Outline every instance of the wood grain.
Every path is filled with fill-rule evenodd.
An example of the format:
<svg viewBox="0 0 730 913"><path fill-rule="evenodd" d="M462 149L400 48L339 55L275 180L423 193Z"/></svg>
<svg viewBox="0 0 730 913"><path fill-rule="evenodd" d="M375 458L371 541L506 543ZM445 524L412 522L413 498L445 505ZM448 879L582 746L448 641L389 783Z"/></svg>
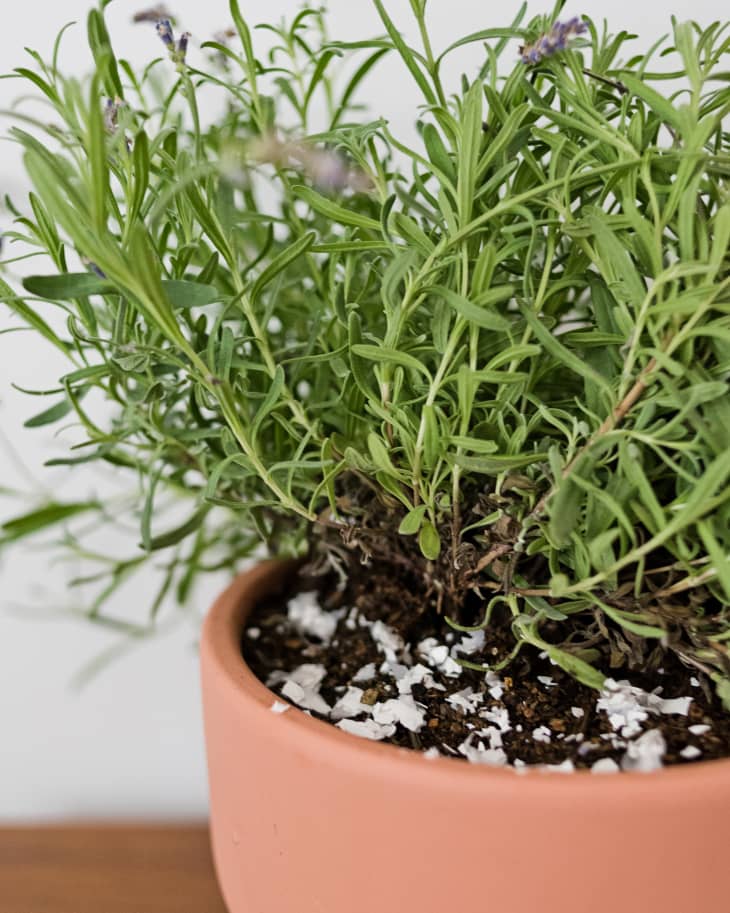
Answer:
<svg viewBox="0 0 730 913"><path fill-rule="evenodd" d="M89 826L0 828L0 913L227 913L215 881L206 827L201 825L117 826Z"/></svg>

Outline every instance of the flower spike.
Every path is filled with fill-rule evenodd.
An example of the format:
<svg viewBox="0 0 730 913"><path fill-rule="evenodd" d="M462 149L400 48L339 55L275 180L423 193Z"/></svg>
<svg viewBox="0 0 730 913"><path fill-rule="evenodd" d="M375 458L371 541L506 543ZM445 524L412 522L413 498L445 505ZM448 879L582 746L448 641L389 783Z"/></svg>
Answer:
<svg viewBox="0 0 730 913"><path fill-rule="evenodd" d="M174 35L171 23L168 18L157 20L156 27L159 36L163 42L169 49L174 47Z"/></svg>
<svg viewBox="0 0 730 913"><path fill-rule="evenodd" d="M543 34L534 43L520 47L521 60L525 65L532 66L538 64L543 60L567 49L570 39L586 34L588 27L584 20L576 16L565 22L556 21L549 32Z"/></svg>

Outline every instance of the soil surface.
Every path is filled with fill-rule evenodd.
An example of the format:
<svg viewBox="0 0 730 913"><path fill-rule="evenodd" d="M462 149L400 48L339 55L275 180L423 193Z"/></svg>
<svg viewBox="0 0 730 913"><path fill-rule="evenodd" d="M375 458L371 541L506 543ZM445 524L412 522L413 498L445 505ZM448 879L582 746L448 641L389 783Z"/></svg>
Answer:
<svg viewBox="0 0 730 913"><path fill-rule="evenodd" d="M290 703L347 731L404 747L501 766L561 765L565 771L584 767L607 773L625 769L649 770L662 766L730 756L730 715L722 706L709 679L668 652L654 671L611 670L608 661L601 668L611 678L601 693L576 681L536 649L526 645L503 669L492 671L515 647L508 619L493 618L482 635L454 631L386 568L374 562L343 584L331 577L293 579L290 593L259 605L253 613L243 638L242 653L254 673L282 698L271 709L283 713ZM480 666L480 670L462 667L460 661Z"/></svg>

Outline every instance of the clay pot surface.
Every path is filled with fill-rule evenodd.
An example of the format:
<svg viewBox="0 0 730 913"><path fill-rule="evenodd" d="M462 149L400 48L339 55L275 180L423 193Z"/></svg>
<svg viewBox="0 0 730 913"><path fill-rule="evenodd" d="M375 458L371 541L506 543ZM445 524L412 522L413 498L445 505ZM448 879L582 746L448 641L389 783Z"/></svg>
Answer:
<svg viewBox="0 0 730 913"><path fill-rule="evenodd" d="M730 843L730 760L695 763L648 774L530 773L523 775L446 758L429 760L417 753L353 737L294 708L280 714L271 711L276 696L257 680L242 659L240 645L245 618L258 600L281 589L291 570L282 562L265 562L237 578L215 603L205 623L201 643L202 686L210 787L212 844L218 876L230 913L559 913L722 913L730 908L725 864Z"/></svg>

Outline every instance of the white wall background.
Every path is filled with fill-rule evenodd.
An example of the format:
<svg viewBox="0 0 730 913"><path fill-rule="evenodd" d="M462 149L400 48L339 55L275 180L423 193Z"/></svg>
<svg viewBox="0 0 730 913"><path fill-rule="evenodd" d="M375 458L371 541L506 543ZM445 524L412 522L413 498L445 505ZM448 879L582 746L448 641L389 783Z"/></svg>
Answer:
<svg viewBox="0 0 730 913"><path fill-rule="evenodd" d="M206 793L195 645L198 619L223 581L211 580L200 587L192 612L155 640L135 647L79 692L71 687L72 678L93 658L119 644L119 637L69 618L75 596L64 586L70 569L52 562L52 555L36 546L13 551L0 566L0 820L81 817L189 817L205 813ZM64 470L43 470L42 462L65 448L48 430L24 430L21 423L44 405L12 390L11 382L36 389L52 383L61 370L46 345L26 333L0 334L0 486L30 490L39 485L61 497L83 496L113 483L91 470L68 479ZM56 32L69 20L79 20L65 38L62 67L81 74L88 68L84 20L91 0L21 0L3 15L2 71L29 64L24 45L49 55ZM625 29L643 36L635 45L641 50L668 29L670 14L706 22L728 16L724 0L671 0L667 3L579 0L566 6L566 15L610 16L613 30ZM432 30L437 47L478 28L508 23L520 4L517 0L503 0L498 4L461 0L431 0ZM141 63L161 50L152 26L132 26L129 21L145 0L115 0L106 13L118 54ZM396 122L411 120L416 96L394 57L366 93L373 108ZM169 0L169 5L200 42L228 23L227 0ZM354 39L381 31L369 0L330 0L333 37ZM8 192L19 205L27 189L16 147L6 142L0 144L0 198ZM253 21L290 15L300 7L299 0L242 0L241 6ZM123 592L114 607L120 615L143 608L155 584L150 573ZM0 109L7 109L21 88L15 80L0 81ZM387 7L395 19L409 28L408 0L387 0ZM0 517L5 519L21 508L18 503L0 496ZM548 11L553 0L533 0L533 12ZM0 302L0 331L11 324ZM7 227L11 216L0 207L0 228ZM10 121L4 117L0 130L3 135ZM459 64L469 66L468 53Z"/></svg>

